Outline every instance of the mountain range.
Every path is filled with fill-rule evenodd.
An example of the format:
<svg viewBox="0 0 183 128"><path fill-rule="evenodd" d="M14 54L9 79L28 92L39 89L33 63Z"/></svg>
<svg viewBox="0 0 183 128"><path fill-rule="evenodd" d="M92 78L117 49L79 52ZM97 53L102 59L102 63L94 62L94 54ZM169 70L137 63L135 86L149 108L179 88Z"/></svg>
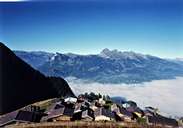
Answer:
<svg viewBox="0 0 183 128"><path fill-rule="evenodd" d="M18 51L14 51L14 53L26 62L47 76L57 76L65 78L69 77L73 77L86 80L93 82L106 83L125 83L129 84L146 82L154 80L169 79L173 79L179 76L183 76L183 61L179 60L170 60L157 57L149 55L144 55L139 53L131 52L133 51L128 52L128 51L123 52L116 50L110 50L106 48L99 53L101 54L91 55L80 55L69 53L65 54L59 53L35 52Z"/></svg>
<svg viewBox="0 0 183 128"><path fill-rule="evenodd" d="M45 100L51 98L69 96L75 96L67 83L64 79L56 77L47 77L38 71L33 68L28 64L18 57L7 47L2 43L0 43L0 115L3 114L13 111L20 108L38 101Z"/></svg>

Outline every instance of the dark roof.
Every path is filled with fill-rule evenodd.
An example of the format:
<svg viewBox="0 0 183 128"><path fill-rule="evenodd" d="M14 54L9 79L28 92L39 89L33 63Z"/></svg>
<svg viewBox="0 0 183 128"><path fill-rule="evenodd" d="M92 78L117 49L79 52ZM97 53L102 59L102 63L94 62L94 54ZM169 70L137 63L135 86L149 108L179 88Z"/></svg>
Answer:
<svg viewBox="0 0 183 128"><path fill-rule="evenodd" d="M18 111L14 111L14 112L9 113L0 117L0 127L4 125L9 123L10 122L11 122L16 118Z"/></svg>
<svg viewBox="0 0 183 128"><path fill-rule="evenodd" d="M74 112L78 112L82 111L82 104L81 103L77 103L76 105L75 103L75 107Z"/></svg>
<svg viewBox="0 0 183 128"><path fill-rule="evenodd" d="M124 108L122 107L119 108L121 114L131 117L133 116L131 112L130 112Z"/></svg>
<svg viewBox="0 0 183 128"><path fill-rule="evenodd" d="M156 109L150 106L149 106L144 108L154 110Z"/></svg>
<svg viewBox="0 0 183 128"><path fill-rule="evenodd" d="M133 107L129 107L125 109L130 112L135 112L135 109L137 108Z"/></svg>
<svg viewBox="0 0 183 128"><path fill-rule="evenodd" d="M167 125L174 126L178 126L178 122L174 119L169 118L159 115L155 115L157 116L147 116L148 118L149 123L158 124Z"/></svg>
<svg viewBox="0 0 183 128"><path fill-rule="evenodd" d="M152 112L148 110L144 110L144 114L147 116L153 116L156 115Z"/></svg>
<svg viewBox="0 0 183 128"><path fill-rule="evenodd" d="M50 109L49 110L48 112L47 110L47 116L45 116L40 120L45 121L46 121L52 118L53 118L63 115L65 107L64 106L60 106L60 104L58 108L57 105L58 104L53 104L55 105L52 105Z"/></svg>
<svg viewBox="0 0 183 128"><path fill-rule="evenodd" d="M127 101L128 104L132 107L137 107L137 106L136 102L132 101Z"/></svg>
<svg viewBox="0 0 183 128"><path fill-rule="evenodd" d="M65 106L63 105L59 102L54 102L56 103L52 103L45 112L46 113L48 113L55 110L56 109L63 108Z"/></svg>
<svg viewBox="0 0 183 128"><path fill-rule="evenodd" d="M17 115L15 119L16 120L24 121L33 122L40 122L40 121L42 117L44 115L38 112L36 112L24 111L20 110Z"/></svg>

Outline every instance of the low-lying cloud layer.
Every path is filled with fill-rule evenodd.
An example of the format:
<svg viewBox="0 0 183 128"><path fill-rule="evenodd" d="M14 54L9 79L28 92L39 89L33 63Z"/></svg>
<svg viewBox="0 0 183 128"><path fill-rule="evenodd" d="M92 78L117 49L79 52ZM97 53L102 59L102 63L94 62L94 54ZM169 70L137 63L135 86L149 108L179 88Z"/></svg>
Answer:
<svg viewBox="0 0 183 128"><path fill-rule="evenodd" d="M111 96L120 96L125 97L129 100L133 100L137 102L137 103L140 107L151 106L159 108L160 112L166 114L174 116L183 116L183 77L179 77L179 78L172 80L158 80L141 84L130 85L124 84L109 84L93 83L78 79L70 78L66 79L71 87L76 94L78 94L86 92L92 92L104 94L107 94Z"/></svg>

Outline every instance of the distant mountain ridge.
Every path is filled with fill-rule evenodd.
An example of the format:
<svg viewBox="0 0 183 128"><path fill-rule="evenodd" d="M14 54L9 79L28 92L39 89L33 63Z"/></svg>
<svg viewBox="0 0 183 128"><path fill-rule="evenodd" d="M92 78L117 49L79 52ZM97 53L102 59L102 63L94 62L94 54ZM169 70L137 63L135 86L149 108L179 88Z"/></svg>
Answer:
<svg viewBox="0 0 183 128"><path fill-rule="evenodd" d="M46 62L49 61L52 56L54 56L54 53L51 53L39 51L28 52L24 51L14 51L14 53L20 57L26 62L29 64L31 64L32 67L36 68L42 65Z"/></svg>
<svg viewBox="0 0 183 128"><path fill-rule="evenodd" d="M178 76L183 76L183 65L174 61L169 60L149 55L144 55L139 53L131 52L133 51L127 52L123 52L116 50L112 50L106 49L102 50L100 54L92 55L79 55L70 53L68 54L54 53L56 54L50 53L40 54L37 57L37 52L27 52L15 51L15 54L37 69L43 73L48 76L60 76L65 78L70 76L91 81L103 83L125 83L129 84L134 83L140 83L154 80L167 79L172 79ZM38 61L42 59L44 61Z"/></svg>
<svg viewBox="0 0 183 128"><path fill-rule="evenodd" d="M0 41L0 115L3 114L13 111L20 108L38 101L45 100L49 98L52 98L64 96L75 96L67 83L64 79L55 77L47 77L38 71L34 69L29 65L21 59L14 54L11 50L2 43Z"/></svg>

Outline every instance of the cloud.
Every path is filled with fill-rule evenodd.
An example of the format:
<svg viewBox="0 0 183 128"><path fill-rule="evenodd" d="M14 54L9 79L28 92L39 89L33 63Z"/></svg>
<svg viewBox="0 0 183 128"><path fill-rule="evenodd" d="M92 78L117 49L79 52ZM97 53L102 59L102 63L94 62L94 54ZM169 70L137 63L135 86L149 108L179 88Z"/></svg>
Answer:
<svg viewBox="0 0 183 128"><path fill-rule="evenodd" d="M68 78L67 80L69 84L75 93L78 94L86 92L92 92L104 94L107 94L111 96L121 96L125 97L129 100L133 100L137 102L137 103L140 107L151 106L159 108L160 112L167 115L176 116L183 116L183 77L179 77L179 78L171 80L158 80L141 84L135 84L131 85L123 84L110 84L92 83L87 81L74 78Z"/></svg>

